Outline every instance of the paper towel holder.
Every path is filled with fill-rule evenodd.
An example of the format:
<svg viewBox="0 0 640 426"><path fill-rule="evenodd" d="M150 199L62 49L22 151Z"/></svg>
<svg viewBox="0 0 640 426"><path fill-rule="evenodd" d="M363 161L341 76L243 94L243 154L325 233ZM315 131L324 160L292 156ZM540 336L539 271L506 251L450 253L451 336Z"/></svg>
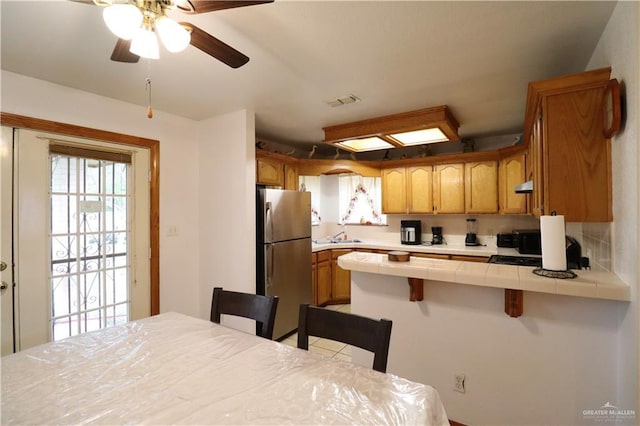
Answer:
<svg viewBox="0 0 640 426"><path fill-rule="evenodd" d="M534 274L545 277L559 279L572 279L577 277L577 274L570 270L569 269L565 270L552 270L541 268L537 268L533 270ZM550 213L550 216L557 216L557 212L555 210Z"/></svg>
<svg viewBox="0 0 640 426"><path fill-rule="evenodd" d="M577 277L577 274L570 270L560 271L549 270L541 268L537 268L533 270L534 274L541 276L550 278L563 279L572 279Z"/></svg>

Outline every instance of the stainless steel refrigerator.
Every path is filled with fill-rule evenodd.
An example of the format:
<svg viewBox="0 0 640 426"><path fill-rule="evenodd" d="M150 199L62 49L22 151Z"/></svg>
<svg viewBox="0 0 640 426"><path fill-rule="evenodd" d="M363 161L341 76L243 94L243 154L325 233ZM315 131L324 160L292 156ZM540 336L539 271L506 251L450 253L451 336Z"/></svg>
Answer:
<svg viewBox="0 0 640 426"><path fill-rule="evenodd" d="M257 261L257 277L256 294L275 295L279 297L273 336L274 340L282 339L297 329L299 308L300 303L312 303L311 241L311 193L305 192L262 188L258 186L256 199Z"/></svg>

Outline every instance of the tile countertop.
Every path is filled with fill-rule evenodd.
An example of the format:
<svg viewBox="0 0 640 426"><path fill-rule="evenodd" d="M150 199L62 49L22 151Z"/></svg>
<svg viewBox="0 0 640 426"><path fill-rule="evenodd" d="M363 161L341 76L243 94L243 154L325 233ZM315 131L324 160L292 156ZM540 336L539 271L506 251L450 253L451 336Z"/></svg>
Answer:
<svg viewBox="0 0 640 426"><path fill-rule="evenodd" d="M400 251L440 254L477 256L489 257L496 254L518 256L517 250L510 248L499 248L494 245L478 246L467 247L469 246L452 244L434 245L404 245L399 243L367 240L363 240L359 242L333 243L328 243L320 244L312 243L312 252L315 252L330 249L359 249L402 250Z"/></svg>
<svg viewBox="0 0 640 426"><path fill-rule="evenodd" d="M624 301L631 301L630 287L611 272L583 270L573 270L579 276L574 279L558 279L543 277L533 274L533 267L434 259L411 257L409 262L391 262L384 254L360 252L353 252L338 257L338 265L344 269L355 271L462 284L573 296Z"/></svg>

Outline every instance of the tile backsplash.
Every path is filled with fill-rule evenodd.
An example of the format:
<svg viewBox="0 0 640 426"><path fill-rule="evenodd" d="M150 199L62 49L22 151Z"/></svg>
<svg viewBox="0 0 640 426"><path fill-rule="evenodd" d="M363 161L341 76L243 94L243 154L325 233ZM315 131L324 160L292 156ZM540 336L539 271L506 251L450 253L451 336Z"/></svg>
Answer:
<svg viewBox="0 0 640 426"><path fill-rule="evenodd" d="M581 245L582 249L582 256L586 256L590 259L591 269L599 271L611 271L612 263L611 255L612 251L611 232L611 223L572 223L567 225L567 234L575 236Z"/></svg>
<svg viewBox="0 0 640 426"><path fill-rule="evenodd" d="M312 238L319 239L336 234L344 229L349 237L365 240L392 242L400 242L400 220L422 220L422 241L430 241L432 237L431 232L431 226L442 226L445 239L452 244L464 244L464 239L466 232L466 217L472 217L477 219L477 228L479 241L489 247L496 245L496 234L501 232L508 233L516 229L540 229L539 220L531 216L481 215L462 216L458 215L387 215L388 224L383 226L349 225L343 226L334 222L324 222L312 227ZM566 223L566 235L574 237L581 244L582 256L589 257L592 270L601 271L611 271L612 260L611 255L611 223Z"/></svg>

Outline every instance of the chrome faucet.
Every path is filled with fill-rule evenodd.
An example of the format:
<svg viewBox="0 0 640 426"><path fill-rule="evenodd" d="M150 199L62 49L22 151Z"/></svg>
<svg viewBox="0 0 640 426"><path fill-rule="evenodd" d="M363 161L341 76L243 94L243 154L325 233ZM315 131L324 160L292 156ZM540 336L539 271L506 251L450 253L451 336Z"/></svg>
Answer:
<svg viewBox="0 0 640 426"><path fill-rule="evenodd" d="M340 236L346 233L344 232L346 231L342 231L337 234L331 237L332 240L335 240Z"/></svg>

